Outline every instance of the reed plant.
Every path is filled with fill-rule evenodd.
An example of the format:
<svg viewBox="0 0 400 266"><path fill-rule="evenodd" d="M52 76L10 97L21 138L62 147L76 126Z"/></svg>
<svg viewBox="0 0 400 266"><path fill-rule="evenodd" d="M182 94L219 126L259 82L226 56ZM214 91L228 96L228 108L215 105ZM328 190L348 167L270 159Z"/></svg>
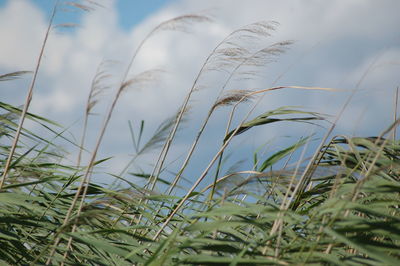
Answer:
<svg viewBox="0 0 400 266"><path fill-rule="evenodd" d="M234 90L228 89L236 78L256 78L260 70L276 61L294 42L286 40L271 43L270 37L279 26L278 22L262 21L247 25L234 31L223 39L207 56L177 113L162 123L153 136L144 136L144 121L136 133L131 123L130 129L136 154L121 172L112 174L116 181L107 185L97 183L95 177L101 170L96 167L108 159L98 157L98 152L102 147L103 137L125 90L151 86L162 70L150 69L131 76L130 70L143 46L155 35L165 31L187 31L193 23L208 23L212 20L206 15L191 14L173 18L158 25L146 36L133 53L118 85L113 88L108 82L108 61L100 65L88 94L81 140L77 143L67 137L64 128L55 122L28 112L48 36L53 28L53 19L57 14L60 3L56 2L43 43L24 106L19 108L0 101L0 163L2 171L0 186L0 263L7 265L308 265L398 265L400 261L400 143L396 136L396 128L400 122L397 116L397 90L393 123L376 136L362 137L340 135L332 136L333 129L361 85L362 78L328 128L321 127L322 140L315 140L312 135L303 137L270 155L259 155L255 150L253 158L247 158L253 164L249 169L240 171L233 170L223 173L225 153L237 136L282 122L291 124L295 127L297 123L317 124L326 121L325 115L298 107L284 106L258 114L254 113L263 95L279 91L308 90L326 93L341 93L332 88L296 86L279 86L279 78L271 87ZM202 88L201 82L211 71L228 73L219 91L191 143L178 171L169 168L167 160L183 121L191 119L187 111L196 92ZM190 172L190 189L180 185L201 139L214 112L220 108L231 108L225 120L226 128L220 141L221 145L201 172ZM86 132L93 109L99 102L99 95L105 90L114 90L114 96L106 113L93 150L86 147ZM136 173L136 178L146 179L141 185L126 175L141 155L150 152L158 152L148 173ZM71 147L79 150L75 163L66 163L64 149L55 143L61 138L75 144ZM71 7L86 11L92 11L99 6L96 1L68 2ZM49 132L46 138L24 127L24 120L30 120ZM0 75L0 84L27 75L26 70ZM249 105L249 111L244 113L238 110L238 105ZM82 158L82 152L89 152L89 160L85 163ZM170 179L166 172L174 173ZM206 177L213 182L205 183Z"/></svg>

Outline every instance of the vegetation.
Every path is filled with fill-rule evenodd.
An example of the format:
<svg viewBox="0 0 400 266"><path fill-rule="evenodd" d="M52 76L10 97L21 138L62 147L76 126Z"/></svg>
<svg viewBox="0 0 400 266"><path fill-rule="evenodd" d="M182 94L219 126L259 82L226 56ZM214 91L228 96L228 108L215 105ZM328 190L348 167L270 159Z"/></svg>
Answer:
<svg viewBox="0 0 400 266"><path fill-rule="evenodd" d="M130 77L129 70L141 48L153 35L169 30L187 30L191 24L211 21L209 17L195 14L178 17L162 23L147 35L134 53L120 84L115 89L115 95L108 111L88 163L83 163L80 152L77 165L67 164L61 149L53 141L59 137L70 141L58 124L28 111L47 38L53 27L51 19L24 106L19 108L0 101L0 161L2 172L0 187L0 263L12 265L212 265L331 265L399 265L400 259L400 143L395 136L399 121L395 113L393 124L374 137L330 136L342 112L330 126L313 154L306 159L306 149L313 137L308 135L267 157L254 152L253 167L246 171L229 171L223 175L224 153L235 137L257 127L279 122L317 123L324 120L324 115L289 106L267 111L251 119L252 113L264 93L275 90L309 90L332 91L328 88L275 86L270 88L234 91L225 89L236 78L254 78L260 68L272 62L292 44L291 40L264 45L277 26L276 22L257 22L234 31L219 43L206 59L177 114L161 124L155 134L142 144L143 124L136 133L131 125L132 138L137 154L121 173L112 174L116 181L107 186L97 184L91 177L98 175L97 165L101 165L108 158L98 158L97 154L122 92L129 88L147 86L160 71L152 69ZM165 162L178 130L186 116L191 97L200 88L199 81L208 73L217 70L229 74L205 121L199 124L199 131L180 168L170 180ZM221 147L201 173L191 173L191 188L186 188L179 183L214 110L227 107L231 109ZM87 121L99 100L98 95L107 87L106 62L100 66L92 84L86 106L82 140L77 144L71 141L81 152L86 151L85 140ZM153 161L154 169L150 172L135 173L135 177L124 177L140 155L153 150L160 151ZM43 138L23 126L27 118L47 130L49 137ZM238 104L251 104L250 112L243 115L239 123L233 126ZM71 7L88 11L98 5L93 1L69 3ZM8 82L27 73L23 71L0 75L0 82ZM213 178L213 182L199 186L206 176ZM140 178L146 181L141 186L135 180ZM52 18L57 13L57 3ZM352 94L341 111L350 101Z"/></svg>

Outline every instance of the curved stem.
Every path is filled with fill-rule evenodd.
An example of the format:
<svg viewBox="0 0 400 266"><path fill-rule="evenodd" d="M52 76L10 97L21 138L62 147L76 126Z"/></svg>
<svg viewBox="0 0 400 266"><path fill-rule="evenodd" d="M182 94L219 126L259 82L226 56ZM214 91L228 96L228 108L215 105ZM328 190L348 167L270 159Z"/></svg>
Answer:
<svg viewBox="0 0 400 266"><path fill-rule="evenodd" d="M23 110L22 111L18 127L16 132L14 138L10 151L10 152L3 170L2 178L0 180L0 190L3 186L8 174L12 159L16 149L25 119L27 113L33 96L33 91L41 64L44 52L54 19L59 3L59 0L57 1L54 6L48 25L43 42L41 48L36 66L31 83L28 90Z"/></svg>

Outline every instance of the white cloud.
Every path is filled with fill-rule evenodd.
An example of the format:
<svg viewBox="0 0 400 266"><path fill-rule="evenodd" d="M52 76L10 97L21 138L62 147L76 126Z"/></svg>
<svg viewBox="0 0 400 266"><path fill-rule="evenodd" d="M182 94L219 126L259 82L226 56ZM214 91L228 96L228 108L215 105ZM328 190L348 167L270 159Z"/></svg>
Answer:
<svg viewBox="0 0 400 266"><path fill-rule="evenodd" d="M39 51L41 40L44 38L43 31L46 25L44 14L28 1L20 0L16 0L14 1L8 1L4 8L0 9L0 25L1 41L0 66L15 70L24 69L32 69L35 63Z"/></svg>
<svg viewBox="0 0 400 266"><path fill-rule="evenodd" d="M343 88L352 88L373 57L383 49L388 50L380 62L380 67L369 74L363 86L372 91L376 88L389 92L398 82L398 66L400 51L398 31L400 2L395 0L373 1L320 0L306 1L271 1L251 0L247 1L229 0L211 1L180 0L171 4L153 14L130 31L122 31L117 23L119 15L112 0L107 8L83 14L81 25L72 32L52 34L47 47L34 98L32 110L68 125L82 113L92 78L101 59L117 59L125 65L139 43L153 27L164 20L189 12L194 12L217 7L212 12L217 23L195 26L194 35L187 35L165 32L153 37L146 43L133 66L130 75L154 67L164 66L167 71L166 77L154 87L125 93L116 111L106 142L116 149L123 149L129 139L129 133L124 138L116 137L127 130L127 120L145 119L152 129L159 122L173 113L180 105L208 53L231 31L241 26L260 20L275 20L281 23L272 41L294 39L298 41L287 56L282 57L281 63L271 65L266 71L266 76L252 83L251 86L266 87L278 75L290 66L279 83L287 85L337 86ZM2 39L0 58L0 70L9 71L33 69L44 35L47 22L43 12L27 0L9 1L0 11L0 35ZM343 101L343 96L330 96L326 94L298 93L271 93L259 110L282 105L311 105L320 111L335 114ZM356 100L340 126L342 130L353 131L359 113L366 109L364 102L375 105L371 114L379 127L379 117L388 114L391 101L384 92L382 97L376 97L376 89L370 99L367 93ZM194 95L195 112L202 111L201 115L196 113L191 116L197 121L189 130L192 134L210 105L221 81L214 75L207 80L211 87ZM112 71L121 74L121 66Z"/></svg>

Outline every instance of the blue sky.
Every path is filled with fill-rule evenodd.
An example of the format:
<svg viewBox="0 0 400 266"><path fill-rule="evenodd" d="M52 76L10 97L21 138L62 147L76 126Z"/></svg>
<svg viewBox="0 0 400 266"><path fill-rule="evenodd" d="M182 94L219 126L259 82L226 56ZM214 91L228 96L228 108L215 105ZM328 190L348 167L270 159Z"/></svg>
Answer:
<svg viewBox="0 0 400 266"><path fill-rule="evenodd" d="M173 0L163 0L141 1L134 1L125 0L117 2L117 6L120 16L119 22L122 28L126 30L130 29L139 22L146 18L149 14L158 10L162 8L166 5L173 2Z"/></svg>
<svg viewBox="0 0 400 266"><path fill-rule="evenodd" d="M232 31L244 25L262 20L277 21L280 25L271 37L254 44L261 46L284 40L295 40L290 49L273 63L261 69L260 75L252 80L234 80L227 89L260 88L268 87L279 76L278 85L314 86L339 88L344 91L337 93L330 93L295 91L285 91L268 94L254 112L253 117L267 110L288 105L301 105L311 110L335 116L349 92L362 79L359 91L338 125L336 132L351 135L377 135L392 122L394 89L400 85L399 75L400 53L399 15L400 1L394 0L371 1L325 0L305 1L297 0L283 1L261 0L182 0L164 1L98 0L106 8L98 8L90 12L57 13L56 23L79 22L79 27L66 31L59 29L53 30L47 46L30 111L60 122L67 127L76 140L80 137L84 106L91 82L100 63L104 60L113 60L118 62L109 70L112 77L109 83L116 84L134 50L149 31L163 21L188 13L207 14L213 18L213 23L202 23L191 26L192 34L168 31L158 34L149 40L138 55L129 74L133 76L139 72L153 68L161 68L165 70L159 82L143 89L128 91L119 102L99 156L116 155L106 168L115 173L124 166L133 152L130 142L128 119L137 127L143 118L146 122L146 138L165 119L173 114L179 107L206 57L219 42ZM2 49L0 53L0 73L33 69L44 33L53 0L0 0L0 35L2 39ZM195 93L191 102L192 108L188 124L175 144L169 159L177 168L193 139L199 124L204 118L219 88L226 78L223 73L210 71L201 80L202 90ZM312 131L309 126L282 125L263 127L245 133L233 143L233 147L242 145L244 153L232 156L232 161L251 157L254 149L274 140L265 152L266 156ZM229 107L218 111L212 118L194 160L195 164L190 165L188 173L195 173L203 169L220 144ZM12 104L21 105L30 80L27 78L0 86L1 99ZM102 121L102 115L109 103L112 93L111 89L103 97L90 124L88 150L92 147ZM152 153L141 158L142 166L151 163ZM73 163L77 152L71 149L69 159Z"/></svg>
<svg viewBox="0 0 400 266"><path fill-rule="evenodd" d="M120 0L115 4L119 14L118 22L121 28L125 30L130 30L134 26L145 19L148 15L162 8L166 5L170 3L174 2L174 0L160 0L140 1L124 0ZM36 5L48 15L50 14L55 2L54 0L32 0L32 3ZM60 21L78 22L80 17L83 15L79 12L72 12L68 13L64 13L56 19ZM4 7L6 3L13 0L0 0L0 7Z"/></svg>

